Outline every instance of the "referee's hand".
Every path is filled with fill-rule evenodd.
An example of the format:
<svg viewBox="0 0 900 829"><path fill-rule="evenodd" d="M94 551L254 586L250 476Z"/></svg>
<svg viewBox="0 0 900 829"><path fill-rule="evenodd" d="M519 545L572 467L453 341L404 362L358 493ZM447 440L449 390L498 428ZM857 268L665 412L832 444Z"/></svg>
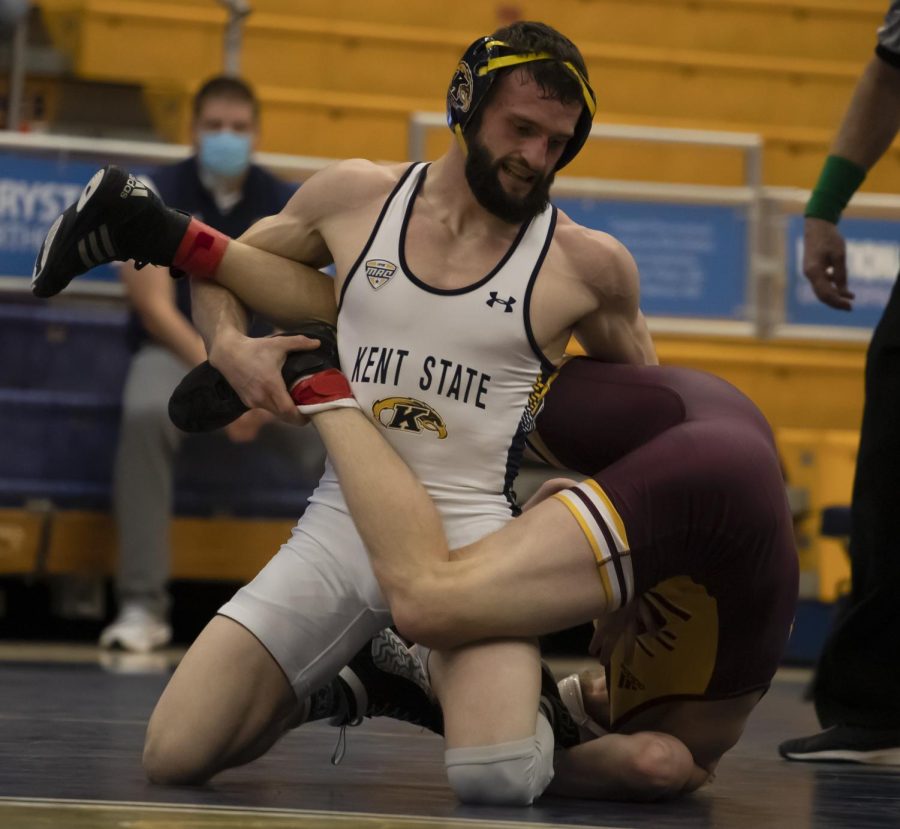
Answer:
<svg viewBox="0 0 900 829"><path fill-rule="evenodd" d="M829 306L839 310L848 311L852 310L852 301L856 295L847 288L846 255L846 247L844 239L836 225L826 220L809 217L804 221L804 241L803 270L818 299Z"/></svg>

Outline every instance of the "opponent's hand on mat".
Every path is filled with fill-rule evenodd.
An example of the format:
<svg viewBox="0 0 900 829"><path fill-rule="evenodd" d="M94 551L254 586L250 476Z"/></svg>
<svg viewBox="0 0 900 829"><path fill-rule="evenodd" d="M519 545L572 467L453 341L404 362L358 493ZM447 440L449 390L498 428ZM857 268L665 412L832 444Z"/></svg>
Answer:
<svg viewBox="0 0 900 829"><path fill-rule="evenodd" d="M315 349L320 341L300 335L251 338L236 333L226 337L217 339L210 354L210 363L219 370L248 408L265 410L293 425L305 425L308 421L298 410L286 387L280 371L288 352Z"/></svg>
<svg viewBox="0 0 900 829"><path fill-rule="evenodd" d="M833 308L848 311L852 310L852 301L856 296L847 288L846 247L844 239L836 225L826 220L809 217L804 220L804 237L803 270L818 299Z"/></svg>

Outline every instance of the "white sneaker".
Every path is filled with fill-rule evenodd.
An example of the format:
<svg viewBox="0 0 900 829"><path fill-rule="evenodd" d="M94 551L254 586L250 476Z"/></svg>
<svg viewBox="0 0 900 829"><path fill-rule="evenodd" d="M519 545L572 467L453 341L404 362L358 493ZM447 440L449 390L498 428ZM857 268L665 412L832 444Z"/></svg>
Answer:
<svg viewBox="0 0 900 829"><path fill-rule="evenodd" d="M172 629L165 619L140 604L134 603L127 603L122 606L116 619L101 632L98 645L103 648L119 647L127 651L138 653L148 653L169 643L172 638Z"/></svg>

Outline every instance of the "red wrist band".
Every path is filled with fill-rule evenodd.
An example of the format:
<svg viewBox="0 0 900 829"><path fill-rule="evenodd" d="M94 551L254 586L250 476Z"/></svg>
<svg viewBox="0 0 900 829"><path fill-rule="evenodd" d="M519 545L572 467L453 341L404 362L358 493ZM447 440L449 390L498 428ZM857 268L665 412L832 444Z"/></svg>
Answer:
<svg viewBox="0 0 900 829"><path fill-rule="evenodd" d="M186 232L176 252L172 263L173 267L183 271L194 277L213 279L231 238L196 219L191 219Z"/></svg>
<svg viewBox="0 0 900 829"><path fill-rule="evenodd" d="M295 403L301 406L308 405L318 405L353 397L351 388L344 374L339 369L327 369L302 379L291 387L290 394Z"/></svg>

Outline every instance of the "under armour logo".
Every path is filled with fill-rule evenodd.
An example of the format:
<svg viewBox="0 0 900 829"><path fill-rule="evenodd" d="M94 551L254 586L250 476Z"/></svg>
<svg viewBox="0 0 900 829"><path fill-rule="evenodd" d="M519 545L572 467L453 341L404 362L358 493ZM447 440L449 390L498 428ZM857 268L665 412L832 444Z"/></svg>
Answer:
<svg viewBox="0 0 900 829"><path fill-rule="evenodd" d="M504 306L504 313L512 313L513 309L512 306L517 302L516 298L511 296L507 299L502 299L498 297L498 291L490 291L490 298L486 303L490 308L497 304Z"/></svg>

